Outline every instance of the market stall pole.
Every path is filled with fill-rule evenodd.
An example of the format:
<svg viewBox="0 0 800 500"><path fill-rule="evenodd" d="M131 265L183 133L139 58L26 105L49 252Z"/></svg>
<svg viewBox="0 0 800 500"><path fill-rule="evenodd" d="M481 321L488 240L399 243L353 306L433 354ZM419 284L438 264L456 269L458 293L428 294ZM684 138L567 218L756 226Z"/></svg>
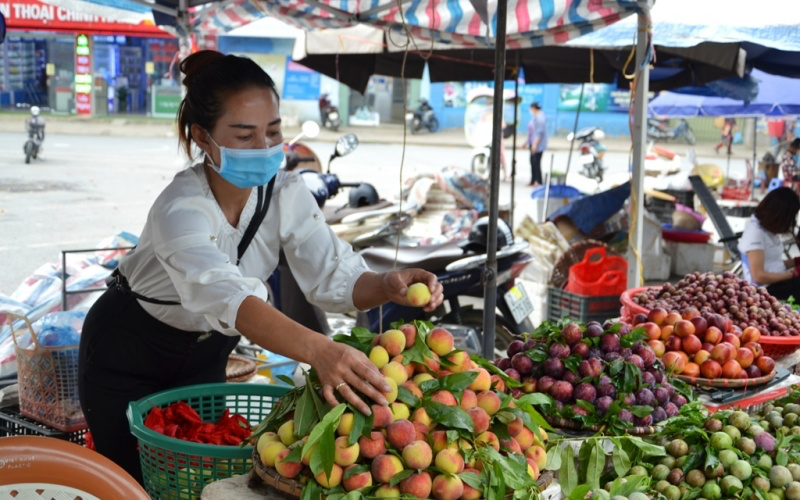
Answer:
<svg viewBox="0 0 800 500"><path fill-rule="evenodd" d="M636 55L636 81L634 108L633 153L633 161L631 177L632 231L629 236L628 267L628 288L639 286L642 282L642 277L639 254L642 248L643 238L644 164L645 148L646 140L647 98L649 91L649 55L652 26L650 12L653 5L653 0L640 0L639 4Z"/></svg>
<svg viewBox="0 0 800 500"><path fill-rule="evenodd" d="M502 130L504 82L504 71L495 71L495 75L493 99L493 122L491 156L490 187L489 214L499 214L500 149L503 130ZM497 217L489 217L487 249L487 262L483 272L484 292L484 305L496 304L497 294L496 282L497 272ZM496 22L495 68L506 68L506 42L507 0L498 0ZM496 320L494 306L484 306L482 349L484 358L494 359L495 332Z"/></svg>

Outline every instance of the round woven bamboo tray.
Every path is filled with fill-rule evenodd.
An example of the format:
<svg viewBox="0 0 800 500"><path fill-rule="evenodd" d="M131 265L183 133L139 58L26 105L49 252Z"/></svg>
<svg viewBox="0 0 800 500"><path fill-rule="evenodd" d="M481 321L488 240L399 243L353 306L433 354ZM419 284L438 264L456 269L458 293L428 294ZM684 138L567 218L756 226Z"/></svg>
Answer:
<svg viewBox="0 0 800 500"><path fill-rule="evenodd" d="M287 479L280 476L275 469L265 466L261 461L260 456L255 447L253 450L253 469L256 475L266 484L285 494L295 497L300 497L303 489L303 484L293 479ZM551 471L543 471L537 480L540 491L543 491L549 487L553 480L554 476ZM506 498L511 499L514 495L507 495Z"/></svg>
<svg viewBox="0 0 800 500"><path fill-rule="evenodd" d="M235 354L228 355L229 356L226 368L226 380L229 382L242 382L247 380L255 374L257 370L257 366L255 362L245 357Z"/></svg>
<svg viewBox="0 0 800 500"><path fill-rule="evenodd" d="M767 384L775 378L777 372L774 371L768 375L756 378L740 379L724 379L726 378L711 379L699 377L691 377L677 374L677 378L691 385L707 387L728 388L740 388L755 387Z"/></svg>
<svg viewBox="0 0 800 500"><path fill-rule="evenodd" d="M557 288L564 288L568 280L570 267L582 261L587 250L592 248L601 247L605 248L608 255L614 255L608 248L606 244L600 241L589 239L574 244L559 257L555 263L550 282L551 285Z"/></svg>

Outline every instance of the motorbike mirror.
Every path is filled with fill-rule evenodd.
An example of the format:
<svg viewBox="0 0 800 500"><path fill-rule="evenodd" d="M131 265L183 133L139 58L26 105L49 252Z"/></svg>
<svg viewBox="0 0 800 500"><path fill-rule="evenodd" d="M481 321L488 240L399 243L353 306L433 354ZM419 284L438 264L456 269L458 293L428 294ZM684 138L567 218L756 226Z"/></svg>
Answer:
<svg viewBox="0 0 800 500"><path fill-rule="evenodd" d="M605 135L603 131L599 129L597 129L594 133L595 139L600 140L604 139Z"/></svg>
<svg viewBox="0 0 800 500"><path fill-rule="evenodd" d="M336 156L344 156L351 153L358 147L359 143L357 136L353 133L349 133L341 137L337 140L335 148Z"/></svg>
<svg viewBox="0 0 800 500"><path fill-rule="evenodd" d="M312 121L307 121L302 124L301 130L304 136L310 139L316 138L320 132L320 127L316 122Z"/></svg>
<svg viewBox="0 0 800 500"><path fill-rule="evenodd" d="M568 141L573 141L575 136L576 135L572 132L571 132L569 133L568 133L567 137L566 137Z"/></svg>

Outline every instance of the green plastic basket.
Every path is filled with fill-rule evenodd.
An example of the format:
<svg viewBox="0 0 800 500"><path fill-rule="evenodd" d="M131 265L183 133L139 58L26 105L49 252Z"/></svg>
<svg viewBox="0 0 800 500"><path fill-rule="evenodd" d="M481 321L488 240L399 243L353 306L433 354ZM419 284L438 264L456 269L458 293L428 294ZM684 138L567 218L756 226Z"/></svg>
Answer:
<svg viewBox="0 0 800 500"><path fill-rule="evenodd" d="M155 432L144 426L144 420L151 409L155 407L165 408L173 403L184 401L198 412L203 421L215 423L226 409L243 416L254 426L261 422L271 411L277 402L290 388L281 386L240 383L221 383L189 386L160 392L129 404L127 415L132 434L138 438L139 453L145 488L152 499L179 500L198 499L205 485L211 482L249 472L252 467L252 446L231 446L204 444L172 438Z"/></svg>

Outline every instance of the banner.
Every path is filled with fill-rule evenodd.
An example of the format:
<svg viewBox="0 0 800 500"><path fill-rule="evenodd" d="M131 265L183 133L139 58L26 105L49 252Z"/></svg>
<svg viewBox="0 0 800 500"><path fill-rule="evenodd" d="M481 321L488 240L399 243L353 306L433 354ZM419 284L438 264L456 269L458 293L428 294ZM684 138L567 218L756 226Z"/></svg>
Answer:
<svg viewBox="0 0 800 500"><path fill-rule="evenodd" d="M291 100L305 100L318 101L320 94L320 83L321 79L320 74L287 58L283 91L283 98Z"/></svg>

